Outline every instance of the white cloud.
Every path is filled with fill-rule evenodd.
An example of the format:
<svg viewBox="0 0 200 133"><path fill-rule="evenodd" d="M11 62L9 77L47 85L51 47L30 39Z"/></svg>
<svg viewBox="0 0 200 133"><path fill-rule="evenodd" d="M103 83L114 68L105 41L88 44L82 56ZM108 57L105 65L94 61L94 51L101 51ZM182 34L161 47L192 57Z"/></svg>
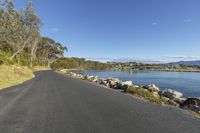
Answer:
<svg viewBox="0 0 200 133"><path fill-rule="evenodd" d="M163 58L170 59L183 60L200 60L200 56L188 56L185 55L181 56L163 56Z"/></svg>
<svg viewBox="0 0 200 133"><path fill-rule="evenodd" d="M184 55L182 56L164 56L156 58L147 58L131 57L126 57L110 58L101 57L97 58L87 58L85 59L89 60L104 62L109 62L107 61L114 62L138 62L150 64L159 64L172 62L181 61L193 61L200 60L200 56L188 56Z"/></svg>
<svg viewBox="0 0 200 133"><path fill-rule="evenodd" d="M101 57L97 58L88 57L85 59L89 60L103 62L108 62L112 60L112 58Z"/></svg>
<svg viewBox="0 0 200 133"><path fill-rule="evenodd" d="M155 26L159 24L157 22L153 22L152 25L153 26Z"/></svg>
<svg viewBox="0 0 200 133"><path fill-rule="evenodd" d="M57 28L52 28L52 32L59 32L59 29Z"/></svg>
<svg viewBox="0 0 200 133"><path fill-rule="evenodd" d="M192 20L189 18L188 18L183 21L186 23L190 23Z"/></svg>
<svg viewBox="0 0 200 133"><path fill-rule="evenodd" d="M125 62L123 63L128 62L138 62L150 64L153 63L155 64L164 63L162 60L155 58L157 59L153 58L152 59L148 58L144 58L130 57L125 57L111 58L99 57L101 58L87 58L85 59L90 60L104 62Z"/></svg>

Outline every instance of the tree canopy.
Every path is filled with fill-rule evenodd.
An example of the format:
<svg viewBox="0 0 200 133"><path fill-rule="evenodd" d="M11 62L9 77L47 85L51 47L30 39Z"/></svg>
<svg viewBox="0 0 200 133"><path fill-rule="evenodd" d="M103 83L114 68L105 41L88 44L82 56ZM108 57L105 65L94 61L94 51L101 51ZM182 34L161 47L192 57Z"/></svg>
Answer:
<svg viewBox="0 0 200 133"><path fill-rule="evenodd" d="M65 51L67 51L67 48L63 46L59 43L48 37L41 37L40 30L42 23L35 11L35 6L32 0L29 0L25 8L21 10L17 10L14 5L12 0L0 0L0 61L4 63L10 64L11 63L16 63L24 65L28 65L31 67L34 65L48 65L50 68L50 64L54 62L59 58L63 57Z"/></svg>
<svg viewBox="0 0 200 133"><path fill-rule="evenodd" d="M70 58L61 58L56 61L53 63L52 64L52 68L57 69L75 69L90 70L101 70L110 69L111 67L112 66L106 63L103 63L95 61L86 60L85 58L78 58L72 57Z"/></svg>

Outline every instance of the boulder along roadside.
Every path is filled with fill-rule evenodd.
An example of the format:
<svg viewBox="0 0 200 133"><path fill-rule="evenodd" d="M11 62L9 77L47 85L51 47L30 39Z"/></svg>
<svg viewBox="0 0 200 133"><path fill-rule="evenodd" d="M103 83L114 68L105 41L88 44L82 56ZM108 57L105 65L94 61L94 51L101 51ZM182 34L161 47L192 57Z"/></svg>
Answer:
<svg viewBox="0 0 200 133"><path fill-rule="evenodd" d="M200 118L200 98L197 97L187 98L183 96L183 93L177 91L172 89L168 89L160 90L159 87L154 84L151 84L146 86L142 86L134 84L132 81L123 81L117 78L110 77L108 78L102 78L98 76L88 75L84 75L75 73L68 69L64 69L59 71L59 72L66 74L72 77L84 80L98 84L103 86L109 88L122 91L126 93L130 93L130 94L147 100L164 105L169 105L181 108L182 109L194 112L197 117Z"/></svg>

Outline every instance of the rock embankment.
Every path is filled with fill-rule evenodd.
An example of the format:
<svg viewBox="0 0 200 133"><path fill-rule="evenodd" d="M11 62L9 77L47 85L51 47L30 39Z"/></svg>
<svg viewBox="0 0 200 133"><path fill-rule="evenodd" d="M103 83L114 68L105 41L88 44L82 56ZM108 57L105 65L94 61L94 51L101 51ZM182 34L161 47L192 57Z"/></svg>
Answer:
<svg viewBox="0 0 200 133"><path fill-rule="evenodd" d="M61 72L69 75L70 76L84 80L85 80L110 88L118 90L132 94L141 98L142 98L158 103L171 105L182 108L183 109L190 110L196 112L199 116L200 114L200 98L185 98L182 93L175 90L171 89L160 90L159 87L154 84L152 84L145 86L140 86L135 84L131 81L121 81L120 79L116 78L108 77L110 78L101 78L97 76L89 75L83 75L72 72L67 69L62 69Z"/></svg>

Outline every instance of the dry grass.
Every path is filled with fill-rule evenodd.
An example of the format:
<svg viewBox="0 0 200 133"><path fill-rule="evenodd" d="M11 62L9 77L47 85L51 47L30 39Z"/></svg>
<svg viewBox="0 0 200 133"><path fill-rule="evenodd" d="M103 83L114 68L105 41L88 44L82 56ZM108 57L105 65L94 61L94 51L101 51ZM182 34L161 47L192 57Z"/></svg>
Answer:
<svg viewBox="0 0 200 133"><path fill-rule="evenodd" d="M19 84L34 77L32 70L28 68L23 66L9 65L0 65L0 89L6 88L12 86Z"/></svg>
<svg viewBox="0 0 200 133"><path fill-rule="evenodd" d="M51 69L45 66L36 66L32 68L34 69L32 70L37 71L49 70Z"/></svg>
<svg viewBox="0 0 200 133"><path fill-rule="evenodd" d="M197 118L200 119L200 111L196 112L195 111L187 110L188 112Z"/></svg>

